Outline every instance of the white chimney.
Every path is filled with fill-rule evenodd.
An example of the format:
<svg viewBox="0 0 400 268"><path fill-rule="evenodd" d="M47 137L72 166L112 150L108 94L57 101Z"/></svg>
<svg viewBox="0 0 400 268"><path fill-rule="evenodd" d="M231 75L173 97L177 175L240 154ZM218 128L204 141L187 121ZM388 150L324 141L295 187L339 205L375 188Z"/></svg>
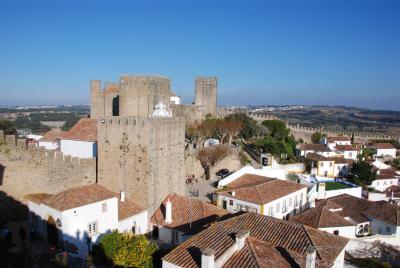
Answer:
<svg viewBox="0 0 400 268"><path fill-rule="evenodd" d="M249 231L240 231L236 234L235 239L235 243L238 251L242 249L245 243L246 239L249 235L250 234Z"/></svg>
<svg viewBox="0 0 400 268"><path fill-rule="evenodd" d="M168 224L172 222L172 204L169 199L170 198L168 198L165 204L165 223L167 223Z"/></svg>
<svg viewBox="0 0 400 268"><path fill-rule="evenodd" d="M235 191L232 191L230 192L231 196L235 196Z"/></svg>
<svg viewBox="0 0 400 268"><path fill-rule="evenodd" d="M120 200L121 202L125 202L125 193L126 192L122 191L120 193Z"/></svg>
<svg viewBox="0 0 400 268"><path fill-rule="evenodd" d="M202 255L201 256L201 268L213 268L215 267L214 262L215 261L214 250L210 248L207 248L201 251Z"/></svg>
<svg viewBox="0 0 400 268"><path fill-rule="evenodd" d="M310 202L310 208L314 208L316 203L315 197L314 199L311 199Z"/></svg>
<svg viewBox="0 0 400 268"><path fill-rule="evenodd" d="M307 249L306 264L306 268L315 268L316 256L316 249L311 245L309 245Z"/></svg>

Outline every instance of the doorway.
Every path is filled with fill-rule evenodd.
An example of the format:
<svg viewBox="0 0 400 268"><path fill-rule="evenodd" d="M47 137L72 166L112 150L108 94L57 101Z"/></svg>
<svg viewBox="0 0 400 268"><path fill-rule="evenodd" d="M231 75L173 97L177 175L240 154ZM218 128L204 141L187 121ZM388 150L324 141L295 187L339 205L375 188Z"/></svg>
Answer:
<svg viewBox="0 0 400 268"><path fill-rule="evenodd" d="M58 230L56 226L55 219L54 221L53 217L49 216L49 217L47 220L47 235L48 243L53 246L58 247Z"/></svg>

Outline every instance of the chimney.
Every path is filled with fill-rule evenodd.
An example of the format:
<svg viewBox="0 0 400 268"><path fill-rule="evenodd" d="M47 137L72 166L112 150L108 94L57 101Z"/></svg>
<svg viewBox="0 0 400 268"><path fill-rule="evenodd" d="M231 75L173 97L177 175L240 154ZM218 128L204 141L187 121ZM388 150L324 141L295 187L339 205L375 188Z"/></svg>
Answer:
<svg viewBox="0 0 400 268"><path fill-rule="evenodd" d="M165 204L165 223L167 223L168 224L172 222L172 204L169 199L170 198L168 198Z"/></svg>
<svg viewBox="0 0 400 268"><path fill-rule="evenodd" d="M242 249L245 243L246 238L250 235L249 231L246 231L242 230L238 232L235 237L235 244L237 248L238 251Z"/></svg>
<svg viewBox="0 0 400 268"><path fill-rule="evenodd" d="M214 268L215 265L214 264L215 259L214 254L214 250L210 248L206 248L200 252L202 253L201 257L201 268Z"/></svg>
<svg viewBox="0 0 400 268"><path fill-rule="evenodd" d="M309 245L306 251L307 251L306 262L306 268L315 268L316 256L316 250L313 245Z"/></svg>
<svg viewBox="0 0 400 268"><path fill-rule="evenodd" d="M230 192L231 196L235 196L235 191L232 191Z"/></svg>
<svg viewBox="0 0 400 268"><path fill-rule="evenodd" d="M120 193L120 200L121 202L125 202L125 193L126 192L122 191Z"/></svg>

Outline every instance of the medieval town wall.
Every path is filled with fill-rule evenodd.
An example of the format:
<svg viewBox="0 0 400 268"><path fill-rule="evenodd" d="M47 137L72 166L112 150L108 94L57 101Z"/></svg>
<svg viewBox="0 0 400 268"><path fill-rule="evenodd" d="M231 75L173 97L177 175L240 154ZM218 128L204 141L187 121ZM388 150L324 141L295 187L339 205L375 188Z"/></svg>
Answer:
<svg viewBox="0 0 400 268"><path fill-rule="evenodd" d="M18 139L13 135L8 135L4 136L4 132L0 132L0 163L4 170L0 182L0 190L15 198L20 199L27 194L37 192L56 193L72 187L96 182L96 159L86 159L72 158L57 151L47 151L42 148L37 148L35 144L28 144L26 139Z"/></svg>

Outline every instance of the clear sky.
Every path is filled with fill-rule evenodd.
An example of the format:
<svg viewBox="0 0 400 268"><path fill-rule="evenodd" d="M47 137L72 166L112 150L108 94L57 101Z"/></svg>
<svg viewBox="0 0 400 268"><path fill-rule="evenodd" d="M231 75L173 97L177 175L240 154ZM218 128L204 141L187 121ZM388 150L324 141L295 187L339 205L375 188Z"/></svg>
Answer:
<svg viewBox="0 0 400 268"><path fill-rule="evenodd" d="M0 0L0 105L53 104L74 104L89 103L89 79L99 79L103 81L118 81L120 74L160 74L171 78L173 90L182 96L185 102L192 102L194 91L194 76L199 75L216 75L219 80L219 104L225 105L234 104L316 104L345 105L400 110L400 0L324 0L218 1L192 0L138 1L60 0L38 1Z"/></svg>

